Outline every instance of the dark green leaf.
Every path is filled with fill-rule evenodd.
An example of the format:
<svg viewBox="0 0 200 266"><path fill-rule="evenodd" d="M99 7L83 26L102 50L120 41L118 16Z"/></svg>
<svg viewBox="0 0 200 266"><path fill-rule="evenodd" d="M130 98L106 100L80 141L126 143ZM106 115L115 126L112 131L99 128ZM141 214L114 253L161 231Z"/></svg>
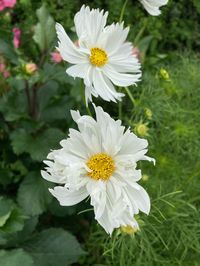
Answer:
<svg viewBox="0 0 200 266"><path fill-rule="evenodd" d="M10 233L18 231L23 229L24 224L24 220L25 218L22 214L22 213L16 205L11 199L6 199L2 197L0 199L0 226L2 231L4 232L8 232Z"/></svg>
<svg viewBox="0 0 200 266"><path fill-rule="evenodd" d="M26 214L34 216L40 214L44 211L45 211L47 206L50 202L52 198L50 193L47 189L51 186L45 181L44 181L38 172L31 172L24 180L20 185L18 192L18 196L17 196L19 204L25 212Z"/></svg>
<svg viewBox="0 0 200 266"><path fill-rule="evenodd" d="M27 217L23 215L22 211L18 208L16 204L10 199L8 199L1 197L0 200L0 245L3 245L7 244L9 240L13 238L14 235L18 232L22 230L24 226L24 222Z"/></svg>
<svg viewBox="0 0 200 266"><path fill-rule="evenodd" d="M3 229L4 229L5 232L11 233L16 232L22 230L24 225L24 221L27 217L24 215L23 214L21 210L17 208L15 208L11 213L11 214L5 225Z"/></svg>
<svg viewBox="0 0 200 266"><path fill-rule="evenodd" d="M33 37L34 41L39 45L41 51L43 51L49 48L50 44L51 44L55 37L55 23L53 19L50 15L44 3L41 8L39 8L36 12L39 21L38 23L35 27L35 33Z"/></svg>
<svg viewBox="0 0 200 266"><path fill-rule="evenodd" d="M14 205L12 201L8 199L0 198L0 228L5 225L6 222L10 216L12 211L14 207Z"/></svg>
<svg viewBox="0 0 200 266"><path fill-rule="evenodd" d="M17 232L16 238L18 242L23 242L29 238L30 238L31 233L34 231L36 226L38 222L38 216L35 216L30 218L25 221L24 227L22 231Z"/></svg>
<svg viewBox="0 0 200 266"><path fill-rule="evenodd" d="M50 80L52 81L47 82L46 84L42 86L38 92L39 106L40 110L43 110L48 104L51 99L56 95L57 95L58 91L58 83L54 81Z"/></svg>
<svg viewBox="0 0 200 266"><path fill-rule="evenodd" d="M27 103L26 96L24 92L24 91L10 90L7 94L6 93L4 97L0 98L0 112L2 112L5 118L5 120L10 122L15 121L28 116L27 107Z"/></svg>
<svg viewBox="0 0 200 266"><path fill-rule="evenodd" d="M4 41L5 40L0 39L0 54L2 54L14 64L16 64L17 66L18 62L18 58L12 47L11 47L9 43Z"/></svg>
<svg viewBox="0 0 200 266"><path fill-rule="evenodd" d="M18 156L18 154L22 154L24 152L28 152L29 150L29 143L31 146L31 144L33 140L31 135L23 129L21 129L14 131L11 135L11 143L14 151Z"/></svg>
<svg viewBox="0 0 200 266"><path fill-rule="evenodd" d="M81 248L78 242L74 236L68 232L62 229L51 228L46 230L45 230L40 233L36 234L33 238L26 242L24 246L25 250L31 254L34 260L36 266L66 266L78 261L78 258L85 253Z"/></svg>
<svg viewBox="0 0 200 266"><path fill-rule="evenodd" d="M75 213L76 213L77 207L76 209L76 205L74 206L60 206L59 202L54 198L50 204L49 204L48 208L51 213L56 216L60 217L69 216Z"/></svg>
<svg viewBox="0 0 200 266"><path fill-rule="evenodd" d="M0 266L34 266L34 264L33 260L29 254L23 250L21 249L15 249L11 251L1 250L0 253Z"/></svg>
<svg viewBox="0 0 200 266"><path fill-rule="evenodd" d="M55 148L59 146L59 141L65 137L64 133L60 130L56 128L50 128L43 131L38 133L39 134L32 135L28 133L23 129L17 130L11 135L11 142L13 149L16 154L21 154L24 152L28 152L33 160L42 161L47 155L50 150Z"/></svg>

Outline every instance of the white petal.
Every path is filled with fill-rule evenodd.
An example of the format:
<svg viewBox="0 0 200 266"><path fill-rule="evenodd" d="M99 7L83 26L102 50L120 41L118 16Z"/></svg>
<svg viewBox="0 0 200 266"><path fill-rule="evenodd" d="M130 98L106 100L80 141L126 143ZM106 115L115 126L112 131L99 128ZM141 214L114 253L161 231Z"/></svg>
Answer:
<svg viewBox="0 0 200 266"><path fill-rule="evenodd" d="M87 63L84 63L80 64L74 65L70 67L66 70L66 72L67 74L75 78L77 77L85 79L84 78L86 77L89 66L89 64Z"/></svg>
<svg viewBox="0 0 200 266"><path fill-rule="evenodd" d="M135 204L138 208L139 209L143 212L147 214L149 214L150 208L150 199L146 191L139 185L135 183L136 188L130 187L129 187L125 190L128 197L132 205L134 205Z"/></svg>
<svg viewBox="0 0 200 266"><path fill-rule="evenodd" d="M140 154L142 157L146 152L147 151L146 149L148 145L148 143L146 139L143 139L139 138L133 133L128 130L127 130L123 136L120 140L121 149L118 154L119 156L128 155L136 155L136 157L138 157L136 154L141 151L145 150L144 153Z"/></svg>
<svg viewBox="0 0 200 266"><path fill-rule="evenodd" d="M161 14L161 11L158 9L162 6L166 5L168 1L169 0L140 0L140 1L149 14L154 15L152 16L157 16Z"/></svg>
<svg viewBox="0 0 200 266"><path fill-rule="evenodd" d="M99 9L91 9L90 11L90 8L83 5L81 9L75 16L74 21L77 34L79 38L80 44L86 47L90 48L95 45L100 34L103 30L106 24L107 17L109 12L99 11Z"/></svg>
<svg viewBox="0 0 200 266"><path fill-rule="evenodd" d="M63 184L67 182L67 178L65 177L52 174L51 174L46 171L43 171L42 169L41 174L42 176L45 180L56 183Z"/></svg>
<svg viewBox="0 0 200 266"><path fill-rule="evenodd" d="M120 47L125 41L127 37L129 30L129 28L128 27L124 29L123 27L123 23L119 24L120 23L114 24L114 23L111 25L106 27L104 31L99 38L99 43L101 47L102 47L108 52L109 56L119 49Z"/></svg>
<svg viewBox="0 0 200 266"><path fill-rule="evenodd" d="M142 73L134 74L130 74L120 73L115 70L111 65L108 64L104 66L103 71L104 73L115 85L120 86L128 86L133 85L140 80L141 74Z"/></svg>
<svg viewBox="0 0 200 266"><path fill-rule="evenodd" d="M56 186L58 187L54 187L54 189L49 189L49 190L54 197L56 197L60 204L60 205L65 206L71 206L76 204L80 202L85 199L88 195L88 193L86 189L84 188L82 188L78 190L70 190L66 187Z"/></svg>
<svg viewBox="0 0 200 266"><path fill-rule="evenodd" d="M80 112L78 111L71 110L70 112L73 120L74 120L76 123L79 118L80 120L81 115L80 117Z"/></svg>
<svg viewBox="0 0 200 266"><path fill-rule="evenodd" d="M57 23L56 24L56 30L58 37L59 40L57 49L61 54L62 58L70 63L75 64L83 63L88 61L86 55L80 52L80 51L73 43L68 36L65 31L61 24Z"/></svg>

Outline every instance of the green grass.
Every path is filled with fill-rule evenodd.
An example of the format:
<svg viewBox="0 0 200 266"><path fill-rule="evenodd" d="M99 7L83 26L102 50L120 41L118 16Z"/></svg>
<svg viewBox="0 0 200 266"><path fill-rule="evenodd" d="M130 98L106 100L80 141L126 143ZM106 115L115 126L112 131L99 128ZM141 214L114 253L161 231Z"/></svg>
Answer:
<svg viewBox="0 0 200 266"><path fill-rule="evenodd" d="M141 180L140 184L146 188L151 198L152 208L149 216L139 214L140 231L132 236L115 231L111 238L94 222L90 232L85 238L85 249L89 253L82 263L83 265L144 266L168 265L195 266L200 265L200 215L199 211L200 203L200 126L199 122L200 108L200 76L199 72L200 58L186 54L172 59L170 63L163 62L155 67L149 67L144 72L143 81L138 87L131 90L135 99L135 106L133 107L127 96L126 102L122 106L122 116L125 124L131 123L132 127L139 122L148 123L149 131L147 138L149 142L149 155L156 158L157 163L155 167L143 161L139 166L143 168L143 173L149 176L148 182ZM159 73L161 67L167 69L171 81L164 80ZM150 120L145 114L145 108L149 108L153 115Z"/></svg>

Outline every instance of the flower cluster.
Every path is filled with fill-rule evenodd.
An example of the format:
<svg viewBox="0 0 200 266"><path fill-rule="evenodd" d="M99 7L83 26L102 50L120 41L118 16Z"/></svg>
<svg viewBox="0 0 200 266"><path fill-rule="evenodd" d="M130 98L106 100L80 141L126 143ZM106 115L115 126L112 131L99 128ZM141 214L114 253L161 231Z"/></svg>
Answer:
<svg viewBox="0 0 200 266"><path fill-rule="evenodd" d="M43 178L59 185L48 191L64 206L72 206L89 197L90 203L94 208L95 218L107 233L111 234L115 228L132 228L131 232L136 232L139 226L134 217L141 211L148 214L150 210L150 200L148 194L137 182L142 178L141 170L137 169L137 162L141 160L156 161L146 155L148 144L147 140L139 138L128 129L123 126L120 120L116 121L100 107L96 107L93 103L96 115L96 119L86 115L81 116L79 111L71 111L72 118L78 126L78 130L70 129L68 137L60 142L61 148L50 152L44 162L47 166L41 173ZM85 87L85 98L87 103L92 100L92 96L96 97L100 96L103 100L115 102L122 99L124 94L116 90L115 86L124 87L137 84L141 77L141 65L139 61L139 51L130 43L126 41L129 29L124 27L123 23L114 23L106 26L108 12L83 6L74 18L75 28L78 39L76 43L72 42L60 23L55 25L59 42L58 43L57 52L51 53L52 61L59 63L62 59L71 64L66 71L69 76L83 79ZM160 6L166 4L167 0L139 0L144 6L147 11L153 15L158 15Z"/></svg>

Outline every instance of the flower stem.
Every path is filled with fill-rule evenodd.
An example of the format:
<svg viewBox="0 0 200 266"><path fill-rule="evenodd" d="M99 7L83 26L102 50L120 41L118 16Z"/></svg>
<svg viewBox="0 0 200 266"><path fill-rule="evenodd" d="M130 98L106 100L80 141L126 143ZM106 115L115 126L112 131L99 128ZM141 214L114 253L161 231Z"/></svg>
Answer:
<svg viewBox="0 0 200 266"><path fill-rule="evenodd" d="M143 27L142 27L136 36L133 43L134 43L135 46L137 46L146 28L147 24L147 19L145 19Z"/></svg>
<svg viewBox="0 0 200 266"><path fill-rule="evenodd" d="M125 87L125 90L131 101L133 105L134 107L135 105L135 100L131 92L128 87Z"/></svg>
<svg viewBox="0 0 200 266"><path fill-rule="evenodd" d="M26 79L24 80L25 84L25 91L27 99L28 105L29 115L31 115L31 98L30 94L28 81Z"/></svg>
<svg viewBox="0 0 200 266"><path fill-rule="evenodd" d="M120 24L122 22L125 11L126 6L128 2L128 0L126 0L123 5L121 11L119 21Z"/></svg>
<svg viewBox="0 0 200 266"><path fill-rule="evenodd" d="M86 98L84 92L84 88L85 90L84 86L84 82L82 80L81 82L81 93L82 99L83 101L88 114L88 115L92 117L92 114L90 110L89 106L86 102Z"/></svg>
<svg viewBox="0 0 200 266"><path fill-rule="evenodd" d="M118 108L118 116L121 121L122 118L122 101L119 101ZM121 88L120 86L118 90L120 93L122 89Z"/></svg>
<svg viewBox="0 0 200 266"><path fill-rule="evenodd" d="M125 0L124 4L123 5L120 13L119 22L120 24L122 22L124 15L127 3L128 3L128 0ZM118 116L121 121L122 118L122 102L119 102L118 107ZM120 93L121 89L119 86L119 91Z"/></svg>
<svg viewBox="0 0 200 266"><path fill-rule="evenodd" d="M88 113L88 115L92 117L92 114L90 110L89 105L86 104L86 100L84 101L85 103L85 107Z"/></svg>

